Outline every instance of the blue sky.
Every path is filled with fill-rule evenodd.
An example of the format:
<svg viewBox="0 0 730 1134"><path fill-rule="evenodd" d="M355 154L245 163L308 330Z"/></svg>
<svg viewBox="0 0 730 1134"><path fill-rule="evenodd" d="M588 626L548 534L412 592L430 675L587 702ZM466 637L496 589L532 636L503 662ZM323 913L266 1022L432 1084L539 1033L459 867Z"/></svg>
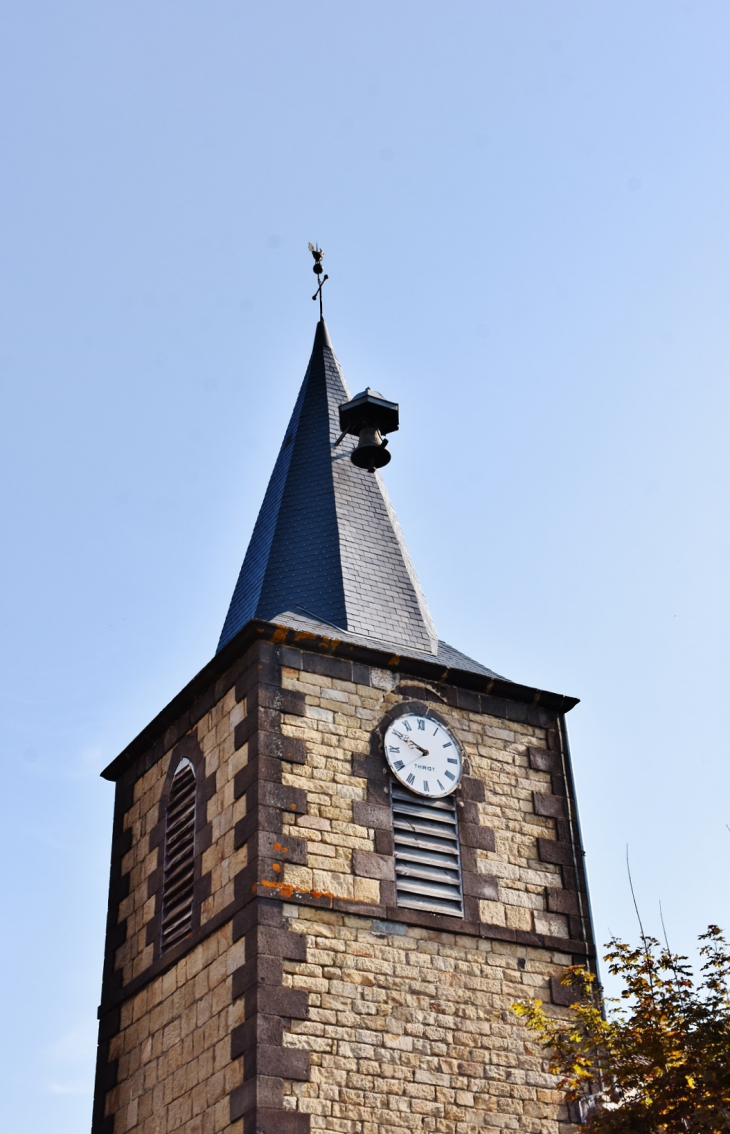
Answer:
<svg viewBox="0 0 730 1134"><path fill-rule="evenodd" d="M626 844L646 926L658 933L661 900L672 947L688 949L709 920L730 927L728 735L728 301L730 297L728 5L723 2L530 0L279 4L31 1L5 4L0 39L2 474L2 824L5 998L0 1123L14 1134L75 1133L89 1124L113 792L97 773L212 655L246 545L308 357L315 324L309 239L326 248L326 319L352 390L371 384L402 406L385 476L442 638L513 679L581 697L569 720L598 937L637 931L624 868Z"/></svg>

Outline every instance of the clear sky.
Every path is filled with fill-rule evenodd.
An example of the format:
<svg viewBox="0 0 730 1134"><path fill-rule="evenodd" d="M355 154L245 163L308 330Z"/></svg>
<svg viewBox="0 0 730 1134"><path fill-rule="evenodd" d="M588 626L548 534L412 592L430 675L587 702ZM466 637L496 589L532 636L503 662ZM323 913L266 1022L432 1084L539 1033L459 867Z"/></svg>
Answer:
<svg viewBox="0 0 730 1134"><path fill-rule="evenodd" d="M685 949L710 920L730 928L730 806L728 764L728 301L730 297L729 7L726 0L508 0L325 2L10 0L3 7L0 47L2 466L2 974L0 1127L14 1134L73 1134L88 1129L110 845L112 789L97 773L210 657L311 347L315 318L309 239L326 248L326 319L352 391L370 384L402 406L386 479L442 638L514 680L581 697L569 720L598 937L636 932L624 866L627 843L646 927L658 933L661 900L672 947Z"/></svg>

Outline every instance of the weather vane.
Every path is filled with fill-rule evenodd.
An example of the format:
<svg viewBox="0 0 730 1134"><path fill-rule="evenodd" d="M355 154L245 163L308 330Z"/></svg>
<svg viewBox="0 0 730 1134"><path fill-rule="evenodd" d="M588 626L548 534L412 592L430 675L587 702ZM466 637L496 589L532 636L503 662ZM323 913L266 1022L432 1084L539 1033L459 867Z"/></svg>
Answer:
<svg viewBox="0 0 730 1134"><path fill-rule="evenodd" d="M313 256L315 262L313 268L314 273L318 276L318 286L316 291L312 298L313 301L319 298L320 315L320 319L323 319L322 295L322 290L324 283L329 278L327 274L322 275L323 271L322 260L324 255L324 251L310 242L308 245L309 249Z"/></svg>

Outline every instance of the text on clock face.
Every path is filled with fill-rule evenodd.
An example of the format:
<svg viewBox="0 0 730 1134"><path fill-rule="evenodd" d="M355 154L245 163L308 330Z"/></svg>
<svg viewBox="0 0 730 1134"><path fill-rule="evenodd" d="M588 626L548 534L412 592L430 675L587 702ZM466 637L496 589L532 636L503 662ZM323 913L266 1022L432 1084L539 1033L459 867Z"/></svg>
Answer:
<svg viewBox="0 0 730 1134"><path fill-rule="evenodd" d="M448 795L457 787L461 776L461 756L458 744L447 727L432 719L414 713L405 715L390 723L385 735L385 754L392 771L400 782L418 794L436 797Z"/></svg>

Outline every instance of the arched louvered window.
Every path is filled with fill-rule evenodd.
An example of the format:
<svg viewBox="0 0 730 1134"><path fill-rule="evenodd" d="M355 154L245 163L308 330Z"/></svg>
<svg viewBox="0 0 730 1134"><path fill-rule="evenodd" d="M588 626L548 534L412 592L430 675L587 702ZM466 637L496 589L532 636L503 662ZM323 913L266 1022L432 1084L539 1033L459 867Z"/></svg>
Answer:
<svg viewBox="0 0 730 1134"><path fill-rule="evenodd" d="M453 794L444 798L430 799L409 792L393 780L391 790L397 906L462 917L464 913L456 800Z"/></svg>
<svg viewBox="0 0 730 1134"><path fill-rule="evenodd" d="M196 784L194 768L188 759L183 759L178 766L173 777L166 813L162 910L162 950L167 949L186 936L192 928L195 836L195 806Z"/></svg>

